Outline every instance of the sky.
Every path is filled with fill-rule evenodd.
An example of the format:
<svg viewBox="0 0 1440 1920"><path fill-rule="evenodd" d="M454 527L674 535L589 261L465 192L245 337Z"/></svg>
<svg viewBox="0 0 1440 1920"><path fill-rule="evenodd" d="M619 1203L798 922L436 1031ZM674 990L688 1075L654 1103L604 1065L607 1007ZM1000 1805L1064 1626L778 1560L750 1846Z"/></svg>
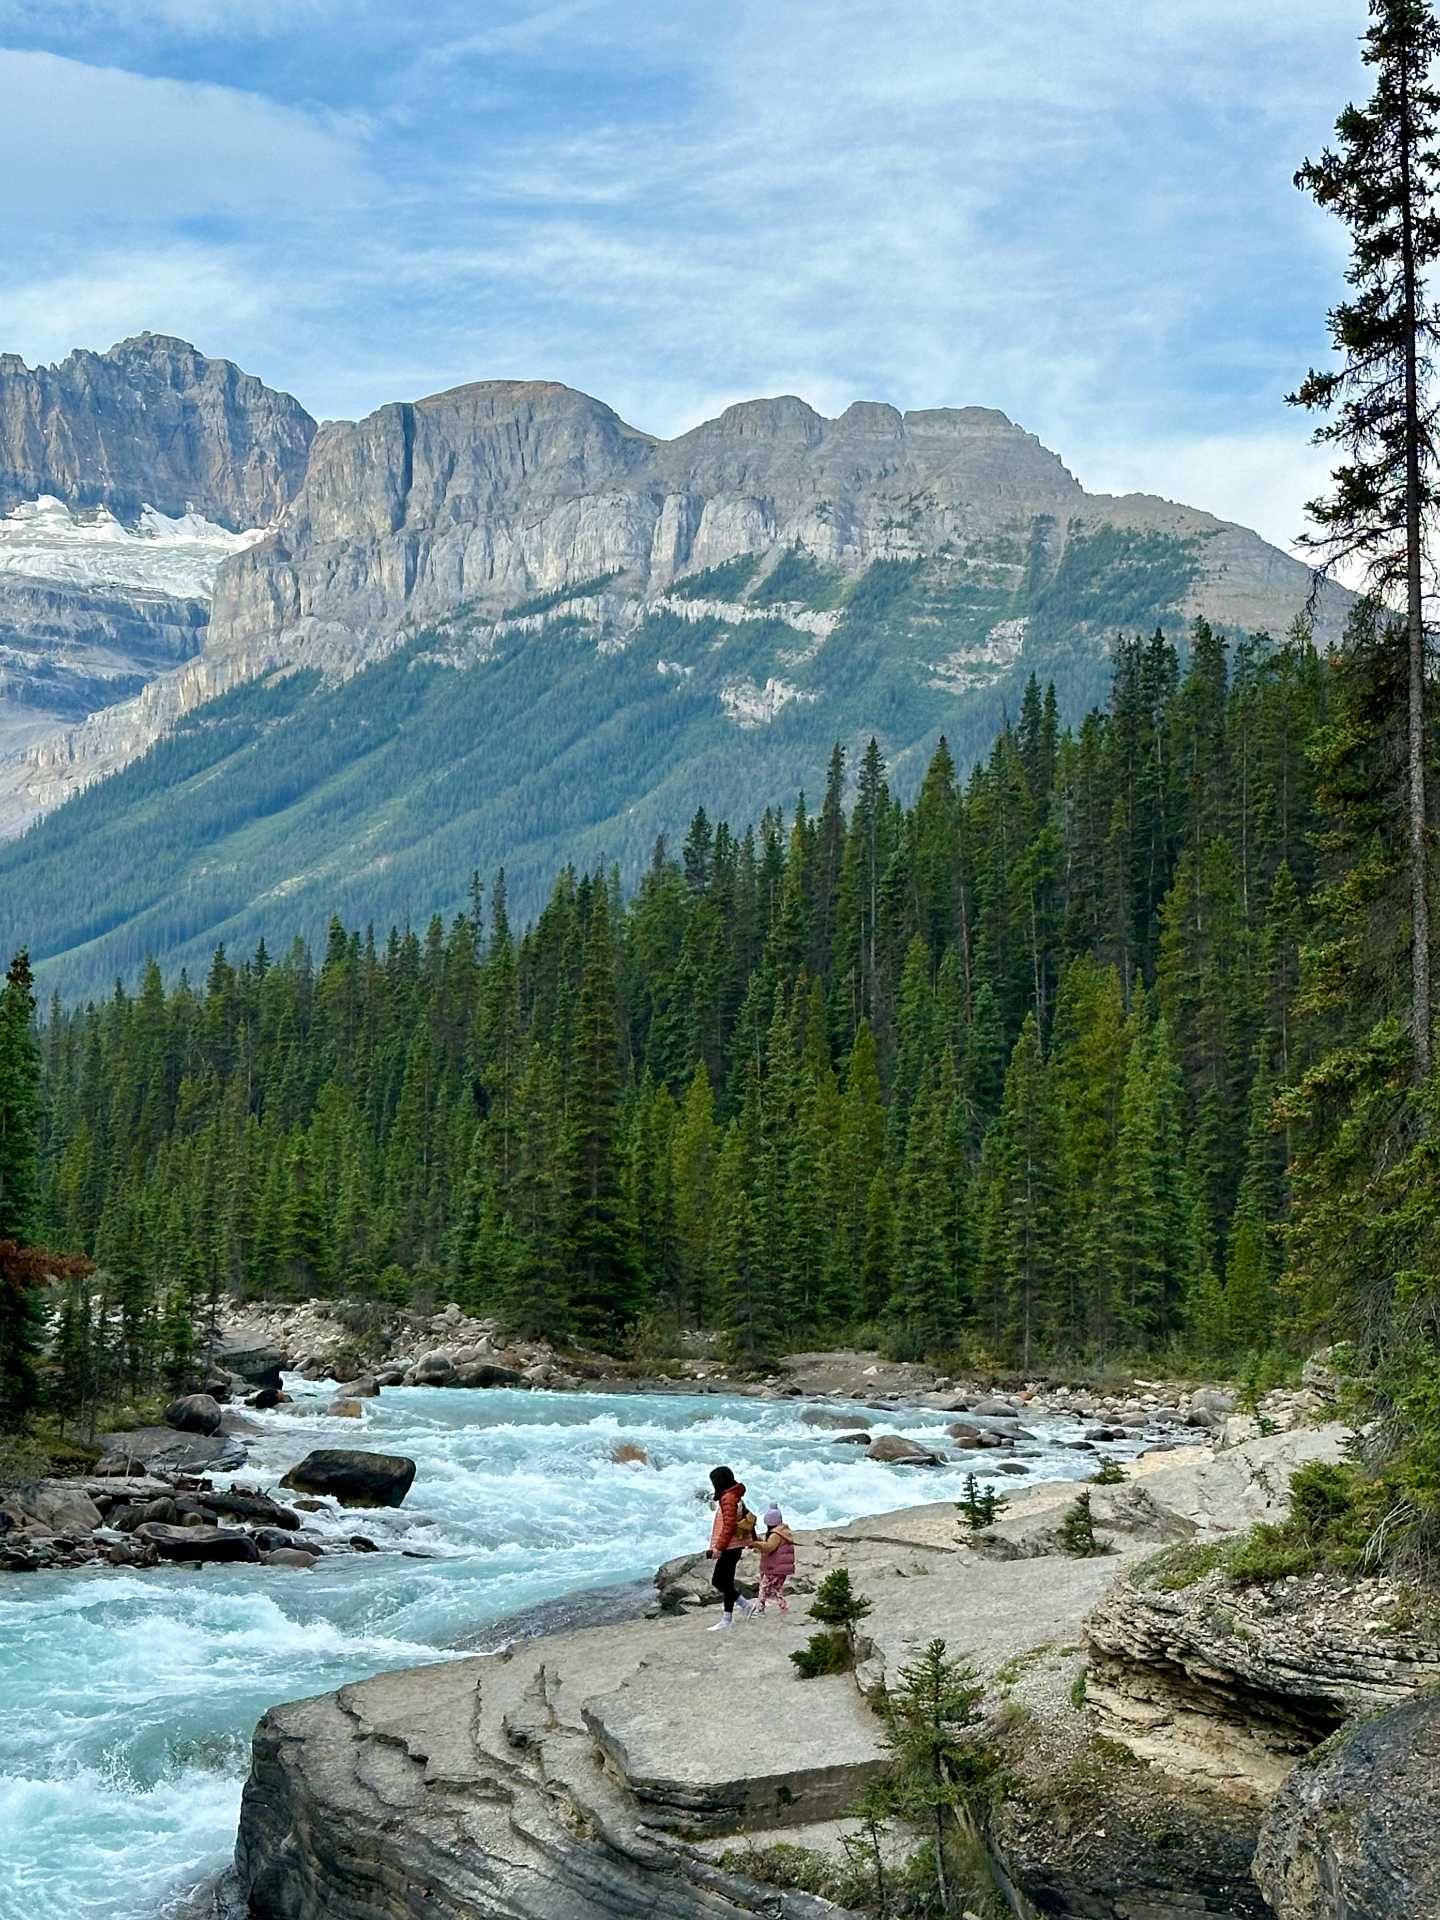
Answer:
<svg viewBox="0 0 1440 1920"><path fill-rule="evenodd" d="M1092 491L1154 491L1233 518L1291 546L1327 468L1285 395L1328 351L1324 314L1341 292L1346 238L1293 188L1296 164L1325 145L1342 104L1363 92L1359 0L588 0L0 0L0 347L37 364L146 330L178 334L292 392L318 417L349 417L477 378L555 378L604 399L637 427L670 436L744 397L795 392L829 415L860 397L910 406L995 405L1040 437Z"/></svg>

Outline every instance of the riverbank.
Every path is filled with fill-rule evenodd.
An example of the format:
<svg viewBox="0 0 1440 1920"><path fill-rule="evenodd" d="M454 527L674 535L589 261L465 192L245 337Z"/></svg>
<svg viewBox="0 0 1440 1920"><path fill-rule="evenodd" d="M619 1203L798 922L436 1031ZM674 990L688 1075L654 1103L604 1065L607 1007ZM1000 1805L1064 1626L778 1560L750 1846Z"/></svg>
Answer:
<svg viewBox="0 0 1440 1920"><path fill-rule="evenodd" d="M1138 1437L1076 1452L1084 1425L1029 1416L1007 1445L969 1452L948 1434L958 1417L942 1410L757 1396L384 1388L353 1418L331 1413L335 1384L289 1380L293 1404L241 1410L248 1460L213 1482L248 1485L289 1504L280 1481L310 1449L352 1446L414 1459L415 1480L401 1507L350 1512L327 1498L303 1518L328 1549L307 1571L263 1563L35 1571L0 1581L0 1695L28 1702L26 1713L0 1716L0 1899L33 1920L156 1920L232 1855L240 1797L254 1726L273 1703L325 1694L367 1676L448 1659L457 1645L492 1644L495 1623L635 1580L705 1541L710 1519L700 1500L711 1465L727 1460L748 1483L757 1506L775 1499L802 1532L843 1525L860 1515L961 1500L969 1473L998 1492L1087 1472L1102 1453L1126 1463L1147 1443ZM810 1414L905 1437L939 1466L891 1465ZM346 1550L356 1531L375 1542L375 1554Z"/></svg>
<svg viewBox="0 0 1440 1920"><path fill-rule="evenodd" d="M672 1917L818 1913L811 1896L763 1878L768 1861L816 1885L845 1871L844 1812L887 1762L872 1698L934 1637L972 1665L984 1687L987 1724L1008 1776L988 1834L999 1879L1048 1914L1104 1920L1190 1920L1205 1913L1257 1920L1268 1911L1249 1871L1265 1812L1286 1769L1331 1728L1440 1675L1440 1647L1403 1620L1402 1596L1388 1581L1323 1581L1232 1598L1214 1573L1180 1585L1147 1571L1167 1545L1213 1541L1285 1510L1289 1472L1303 1459L1338 1459L1344 1435L1330 1427L1138 1460L1121 1487L1087 1487L1104 1554L1074 1559L1057 1548L1058 1525L1083 1483L1055 1481L1017 1494L999 1526L965 1535L950 1504L914 1506L800 1534L800 1593L840 1565L871 1603L857 1674L801 1682L787 1659L813 1629L801 1606L710 1635L715 1612L703 1557L686 1555L660 1569L653 1617L522 1642L497 1656L382 1677L267 1713L257 1730L237 1849L239 1885L267 1920L553 1920L657 1910ZM1167 1658L1165 1633L1190 1636L1182 1668ZM1165 1727L1184 1728L1170 1764ZM1376 1614L1391 1621L1377 1645Z"/></svg>
<svg viewBox="0 0 1440 1920"><path fill-rule="evenodd" d="M302 1496L268 1501L260 1485L235 1477L267 1422L322 1419L348 1422L344 1443L363 1447L374 1403L397 1388L417 1387L463 1393L501 1390L651 1399L680 1395L801 1403L820 1452L839 1444L865 1448L897 1469L932 1467L968 1455L977 1473L1024 1479L1032 1472L1034 1427L1048 1423L1065 1428L1064 1447L1100 1458L1199 1442L1226 1444L1316 1418L1326 1406L1322 1374L1297 1387L1271 1390L1246 1414L1234 1389L1145 1377L1097 1384L1038 1379L957 1379L868 1352L802 1352L787 1357L765 1378L730 1379L714 1358L689 1358L678 1379L646 1375L600 1353L557 1353L546 1343L506 1344L494 1320L469 1318L454 1304L430 1316L401 1315L371 1322L357 1335L353 1314L328 1302L308 1302L224 1327L204 1394L188 1396L167 1411L165 1424L105 1434L92 1472L11 1486L0 1500L0 1574L88 1566L139 1567L227 1558L299 1567L331 1552L368 1552L369 1527L321 1533L312 1518L321 1508ZM901 1439L907 1417L949 1416L942 1431L922 1442ZM281 1383L297 1377L315 1391L295 1397Z"/></svg>

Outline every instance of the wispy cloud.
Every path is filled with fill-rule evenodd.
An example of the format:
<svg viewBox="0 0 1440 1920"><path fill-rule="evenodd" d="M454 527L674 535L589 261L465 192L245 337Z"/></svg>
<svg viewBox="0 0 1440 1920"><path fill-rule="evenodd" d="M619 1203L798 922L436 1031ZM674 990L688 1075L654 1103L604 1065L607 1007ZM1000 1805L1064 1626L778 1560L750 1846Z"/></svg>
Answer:
<svg viewBox="0 0 1440 1920"><path fill-rule="evenodd" d="M723 402L756 392L799 391L829 412L864 394L910 405L977 402L1001 406L1055 447L1090 485L1169 491L1288 541L1321 465L1281 396L1324 347L1323 313L1339 274L1337 236L1294 193L1289 177L1356 84L1356 0L1179 0L1145 10L1128 1L909 0L769 0L673 11L626 0L434 0L417 14L390 0L280 8L264 0L183 0L191 22L164 45L137 34L137 19L161 26L180 0L84 0L59 11L88 24L55 59L54 13L0 0L0 15L32 49L0 58L0 145L13 203L0 211L0 344L53 352L59 326L84 327L92 345L134 328L149 283L156 327L197 331L330 414L495 373L555 376L598 393L643 427L674 433ZM244 60L197 51L202 31L257 44Z"/></svg>

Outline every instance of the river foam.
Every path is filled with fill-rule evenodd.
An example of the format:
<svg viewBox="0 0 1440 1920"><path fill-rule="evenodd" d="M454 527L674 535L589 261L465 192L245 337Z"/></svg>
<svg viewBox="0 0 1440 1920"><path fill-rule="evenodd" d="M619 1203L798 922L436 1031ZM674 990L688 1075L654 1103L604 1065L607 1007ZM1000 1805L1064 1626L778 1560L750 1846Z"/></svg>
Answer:
<svg viewBox="0 0 1440 1920"><path fill-rule="evenodd" d="M364 1532L383 1552L325 1557L311 1571L242 1567L10 1576L0 1589L0 1799L0 1920L157 1920L182 1908L197 1886L229 1861L252 1727L269 1704L330 1689L371 1672L444 1658L498 1620L574 1593L647 1577L662 1560L705 1543L710 1515L697 1499L712 1464L731 1463L758 1509L775 1500L799 1528L837 1524L873 1512L959 1496L967 1471L994 1469L990 1454L930 1470L888 1468L802 1420L797 1403L678 1395L534 1394L504 1390L388 1389L354 1421L325 1413L333 1388L290 1382L297 1406L256 1417L247 1469L231 1479L271 1487L311 1447L331 1444L405 1453L417 1460L416 1484L401 1510L307 1515L334 1544ZM1079 1434L1076 1425L1033 1422L1032 1478L1074 1477L1078 1458L1059 1444ZM913 1411L867 1416L881 1428L937 1441L950 1415ZM646 1449L646 1463L614 1460L621 1441Z"/></svg>

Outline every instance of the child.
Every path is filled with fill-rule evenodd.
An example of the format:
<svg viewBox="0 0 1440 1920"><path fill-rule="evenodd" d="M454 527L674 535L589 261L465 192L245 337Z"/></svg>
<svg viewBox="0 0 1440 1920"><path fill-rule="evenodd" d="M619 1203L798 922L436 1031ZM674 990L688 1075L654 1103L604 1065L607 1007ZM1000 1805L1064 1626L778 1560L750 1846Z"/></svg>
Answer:
<svg viewBox="0 0 1440 1920"><path fill-rule="evenodd" d="M778 1507L771 1506L763 1516L767 1531L764 1539L758 1543L761 1563L757 1611L764 1612L768 1600L775 1599L781 1614L790 1612L785 1593L786 1581L794 1573L796 1562L794 1537Z"/></svg>

